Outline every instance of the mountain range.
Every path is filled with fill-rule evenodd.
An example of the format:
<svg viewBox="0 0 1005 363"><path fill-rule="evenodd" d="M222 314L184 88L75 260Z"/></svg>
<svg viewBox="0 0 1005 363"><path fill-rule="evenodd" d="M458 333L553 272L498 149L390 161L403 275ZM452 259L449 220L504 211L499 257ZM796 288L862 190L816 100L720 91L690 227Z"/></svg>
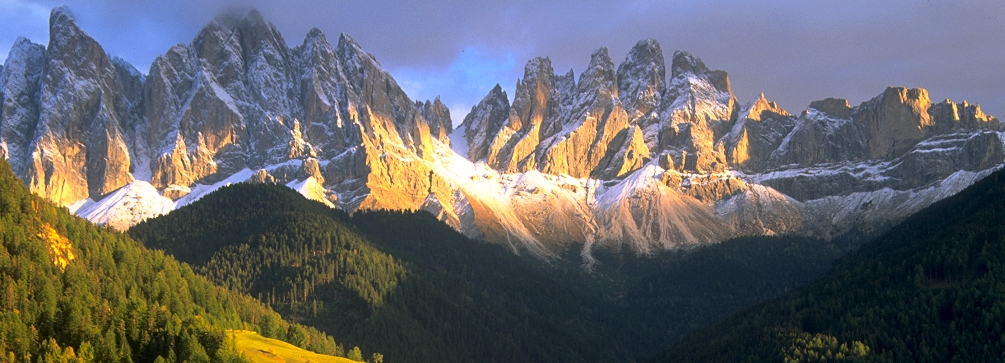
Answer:
<svg viewBox="0 0 1005 363"><path fill-rule="evenodd" d="M92 221L121 230L193 202L224 185L240 182L281 183L329 206L346 210L425 210L467 236L503 244L516 252L551 258L579 249L588 266L597 247L624 248L643 254L744 236L786 234L830 239L851 233L873 237L926 206L956 193L1000 167L1005 157L1001 122L969 102L933 102L924 89L892 87L853 108L847 100L832 98L816 101L799 113L790 113L761 95L744 104L733 94L727 72L711 69L689 52L674 51L668 70L662 47L653 40L639 41L617 67L605 47L595 51L585 72L556 74L548 57L529 60L511 98L497 85L456 125L441 100L412 101L379 62L344 33L333 46L319 29L310 30L301 44L291 48L275 27L254 10L239 16L220 16L205 26L190 44L174 46L156 59L145 74L121 59L111 57L77 24L68 8L56 8L51 12L47 47L22 38L15 43L0 73L0 152L31 191Z"/></svg>

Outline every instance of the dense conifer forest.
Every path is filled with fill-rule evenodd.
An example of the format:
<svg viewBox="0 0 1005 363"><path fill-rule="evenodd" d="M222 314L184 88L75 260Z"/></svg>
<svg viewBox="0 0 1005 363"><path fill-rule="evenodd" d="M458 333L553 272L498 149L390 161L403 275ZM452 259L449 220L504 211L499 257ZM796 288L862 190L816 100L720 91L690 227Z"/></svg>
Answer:
<svg viewBox="0 0 1005 363"><path fill-rule="evenodd" d="M597 264L585 268L579 250L568 250L562 258L547 260L515 253L504 246L470 240L424 212L367 211L348 214L306 199L284 186L237 184L222 189L187 207L137 225L128 232L151 248L162 249L193 265L195 271L222 285L256 297L295 321L315 326L349 345L359 345L365 353L380 350L389 362L580 362L637 360L648 358L692 330L715 322L758 301L772 298L829 269L831 262L844 251L841 247L815 239L767 237L738 239L703 248L643 256L620 250L596 250Z"/></svg>
<svg viewBox="0 0 1005 363"><path fill-rule="evenodd" d="M253 329L266 336L283 339L317 352L342 355L345 349L329 336L313 328L288 323L275 312L251 297L219 287L195 273L190 267L159 251L151 251L127 236L92 224L28 192L22 181L15 177L6 162L0 161L0 317L0 362L237 362L243 359L226 346L224 329Z"/></svg>
<svg viewBox="0 0 1005 363"><path fill-rule="evenodd" d="M783 297L747 311L723 323L689 336L661 355L653 362L837 362L988 362L1005 360L1005 172L999 171L956 195L939 202L913 216L887 233L840 260L832 272Z"/></svg>

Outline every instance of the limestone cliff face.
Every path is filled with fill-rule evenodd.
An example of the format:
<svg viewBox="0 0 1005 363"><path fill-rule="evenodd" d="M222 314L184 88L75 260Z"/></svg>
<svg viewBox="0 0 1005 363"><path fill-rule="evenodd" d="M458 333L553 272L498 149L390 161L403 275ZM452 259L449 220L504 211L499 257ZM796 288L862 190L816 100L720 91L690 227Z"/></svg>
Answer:
<svg viewBox="0 0 1005 363"><path fill-rule="evenodd" d="M777 149L795 125L794 117L775 103L768 101L762 93L757 99L753 100L742 108L737 119L729 133L720 140L724 145L727 161L732 167L749 171L762 169L764 164L773 151Z"/></svg>
<svg viewBox="0 0 1005 363"><path fill-rule="evenodd" d="M632 126L619 132L615 137L608 145L608 149L606 154L592 175L601 179L607 179L622 178L630 173L643 167L652 157L650 152L644 141L644 139L641 129L637 126Z"/></svg>
<svg viewBox="0 0 1005 363"><path fill-rule="evenodd" d="M851 116L860 130L870 158L893 158L901 155L911 148L925 136L927 129L934 126L934 122L927 111L931 104L927 90L921 89L910 89L899 87L890 87L877 97L860 105Z"/></svg>
<svg viewBox="0 0 1005 363"><path fill-rule="evenodd" d="M600 174L600 170L595 171L609 151L608 147L618 134L628 127L628 117L619 100L614 65L605 47L593 53L590 64L586 71L582 74L576 88L576 95L568 116L555 123L556 130L548 133L553 135L542 141L537 150L541 171L548 174L565 174L575 177L583 177Z"/></svg>
<svg viewBox="0 0 1005 363"><path fill-rule="evenodd" d="M790 133L786 135L777 148L771 152L764 164L764 168L769 170L784 167L790 165L806 166L852 160L864 160L867 156L867 146L864 142L859 129L851 120L838 118L815 109L810 108L796 119Z"/></svg>
<svg viewBox="0 0 1005 363"><path fill-rule="evenodd" d="M24 111L5 110L5 122L14 127L9 130L5 127L5 137L11 137L10 157L14 157L32 191L60 204L66 204L85 198L102 196L132 181L129 139L136 121L139 96L135 85L142 82L141 75L125 63L113 61L93 39L80 29L67 8L56 8L50 16L50 41L41 64L37 60L39 48L22 41L16 48L14 65L8 71L19 71L8 78L8 90L20 100L5 105L24 104ZM38 79L37 90L27 82ZM25 86L16 91L17 84Z"/></svg>
<svg viewBox="0 0 1005 363"><path fill-rule="evenodd" d="M935 122L935 134L942 134L976 129L997 130L1001 127L998 119L984 113L981 109L979 105L973 105L965 101L961 103L955 103L947 99L944 101L930 106L928 112Z"/></svg>
<svg viewBox="0 0 1005 363"><path fill-rule="evenodd" d="M529 61L525 67L524 78L517 82L514 99L510 108L508 120L492 140L487 157L487 163L496 169L506 172L518 172L537 168L536 149L541 140L555 133L564 99L570 99L575 82L572 72L561 77L556 76L548 58L536 58Z"/></svg>
<svg viewBox="0 0 1005 363"><path fill-rule="evenodd" d="M725 151L723 147L717 147L716 142L730 130L738 110L726 72L709 70L701 60L686 52L678 51L674 55L672 66L672 80L667 88L662 105L661 117L658 123L643 126L646 131L647 141L652 142L660 150L668 151L678 160L675 164L683 170L705 172L726 170Z"/></svg>

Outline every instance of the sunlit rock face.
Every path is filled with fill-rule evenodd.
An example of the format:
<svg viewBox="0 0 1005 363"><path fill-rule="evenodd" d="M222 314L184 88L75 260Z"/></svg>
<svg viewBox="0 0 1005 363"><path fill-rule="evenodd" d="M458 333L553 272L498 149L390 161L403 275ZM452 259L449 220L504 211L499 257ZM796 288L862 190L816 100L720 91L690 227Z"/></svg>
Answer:
<svg viewBox="0 0 1005 363"><path fill-rule="evenodd" d="M4 109L2 138L7 150L7 155L19 176L25 179L32 191L63 205L90 197L102 196L132 181L130 151L133 147L129 143L135 124L139 118L137 107L141 96L139 92L142 76L122 61L110 59L96 42L80 29L67 8L55 8L50 17L50 42L45 49L22 38L14 45L4 71Z"/></svg>
<svg viewBox="0 0 1005 363"><path fill-rule="evenodd" d="M727 72L711 69L701 59L683 51L673 52L669 66L656 40L641 40L617 65L605 47L596 50L578 79L573 71L557 74L547 56L529 60L512 96L497 85L455 125L442 100L412 101L370 53L343 33L333 44L316 28L292 49L276 28L255 11L214 19L188 44L176 45L155 59L146 75L108 54L76 24L67 8L52 11L48 47L18 39L0 71L0 153L32 190L96 222L122 229L192 202L226 184L239 182L282 183L321 203L346 210L373 209L425 210L464 234L510 247L515 252L553 258L572 248L589 260L595 248L625 248L641 254L715 242L734 236L788 234L833 238L852 231L866 235L879 233L906 216L969 185L1005 163L1005 147L999 121L968 102L932 102L925 90L892 87L856 107L837 97L812 102L805 110L789 113L762 94L741 105L733 93Z"/></svg>
<svg viewBox="0 0 1005 363"><path fill-rule="evenodd" d="M773 151L778 149L787 134L791 132L795 124L795 119L786 111L780 108L776 103L768 101L763 93L759 97L742 107L737 118L729 133L719 141L723 143L727 164L741 170L761 170Z"/></svg>

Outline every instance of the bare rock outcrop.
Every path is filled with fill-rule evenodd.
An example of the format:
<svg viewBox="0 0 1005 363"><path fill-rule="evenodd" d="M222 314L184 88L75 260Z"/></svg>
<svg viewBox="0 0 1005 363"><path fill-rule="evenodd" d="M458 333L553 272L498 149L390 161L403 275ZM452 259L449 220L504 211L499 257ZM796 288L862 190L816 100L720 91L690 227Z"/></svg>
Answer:
<svg viewBox="0 0 1005 363"><path fill-rule="evenodd" d="M618 67L617 78L619 94L630 119L633 124L652 122L652 118L658 118L658 108L666 86L666 70L663 52L658 42L653 39L646 39L638 42L630 51L625 60ZM645 117L647 121L638 121Z"/></svg>
<svg viewBox="0 0 1005 363"><path fill-rule="evenodd" d="M867 149L859 130L852 120L836 118L829 114L811 108L805 111L795 120L795 124L779 145L767 158L764 168L769 169L792 165L805 166L851 160L862 160L868 156Z"/></svg>
<svg viewBox="0 0 1005 363"><path fill-rule="evenodd" d="M900 87L889 87L880 95L864 103L855 109L851 117L860 130L869 158L880 158L891 159L902 155L926 136L927 129L935 125L928 112L931 102L927 90L915 88L911 89Z"/></svg>
<svg viewBox="0 0 1005 363"><path fill-rule="evenodd" d="M561 108L562 98L569 98L574 89L575 81L572 73L560 77L556 76L548 58L535 58L526 63L524 77L517 82L514 98L510 108L510 115L506 123L492 141L487 157L487 164L498 170L506 172L518 172L537 168L536 149L541 140L554 132Z"/></svg>
<svg viewBox="0 0 1005 363"><path fill-rule="evenodd" d="M3 157L9 161L15 174L24 178L29 157L29 146L32 141L39 114L39 96L40 80L45 64L45 46L32 43L27 39L22 37L16 40L9 53L5 63L0 72L0 94L2 94L2 106L0 106L0 149L2 149Z"/></svg>
<svg viewBox="0 0 1005 363"><path fill-rule="evenodd" d="M486 159L490 152L490 146L508 120L510 113L510 106L507 94L497 83L484 98L476 105L471 110L457 129L461 134L451 140L455 150L472 161L478 161Z"/></svg>
<svg viewBox="0 0 1005 363"><path fill-rule="evenodd" d="M122 76L140 78L139 73L130 69L120 70L122 63L112 61L97 42L79 28L68 8L55 8L50 17L50 41L46 49L44 69L40 80L38 118L32 143L28 147L30 160L24 175L32 191L61 205L65 205L88 197L98 198L132 182L130 150L127 141L134 122L130 117L136 114L131 109L139 96L126 94L136 89L122 86L135 84L136 80L118 80Z"/></svg>
<svg viewBox="0 0 1005 363"><path fill-rule="evenodd" d="M575 100L569 112L569 116L556 121L554 134L541 141L537 151L541 172L556 175L564 174L576 177L587 177L593 174L609 151L608 147L618 134L628 127L628 117L619 100L614 64L609 56L606 48L601 48L593 53L589 67L580 76L579 82L576 86Z"/></svg>
<svg viewBox="0 0 1005 363"><path fill-rule="evenodd" d="M685 170L703 172L726 170L727 165L724 147L716 147L716 142L730 130L735 119L738 109L726 72L708 69L700 59L686 52L678 51L674 54L672 70L672 80L668 86L662 102L659 123L642 124L648 144L652 143L656 150L669 150L682 161L677 163Z"/></svg>
<svg viewBox="0 0 1005 363"><path fill-rule="evenodd" d="M735 168L748 171L758 171L762 169L765 162L774 150L776 150L795 125L795 118L775 103L768 101L762 93L759 97L744 106L740 111L737 119L729 133L720 140L724 145L727 163Z"/></svg>
<svg viewBox="0 0 1005 363"><path fill-rule="evenodd" d="M433 102L427 101L421 104L416 100L416 108L421 108L423 116L429 125L430 133L432 138L438 140L443 143L449 145L450 141L449 135L453 132L452 123L448 108L441 102L438 96Z"/></svg>
<svg viewBox="0 0 1005 363"><path fill-rule="evenodd" d="M642 168L651 158L650 152L644 141L644 137L641 130L638 126L631 126L627 129L623 129L609 144L607 153L591 176L601 179L608 180L616 178L622 178L631 172Z"/></svg>

